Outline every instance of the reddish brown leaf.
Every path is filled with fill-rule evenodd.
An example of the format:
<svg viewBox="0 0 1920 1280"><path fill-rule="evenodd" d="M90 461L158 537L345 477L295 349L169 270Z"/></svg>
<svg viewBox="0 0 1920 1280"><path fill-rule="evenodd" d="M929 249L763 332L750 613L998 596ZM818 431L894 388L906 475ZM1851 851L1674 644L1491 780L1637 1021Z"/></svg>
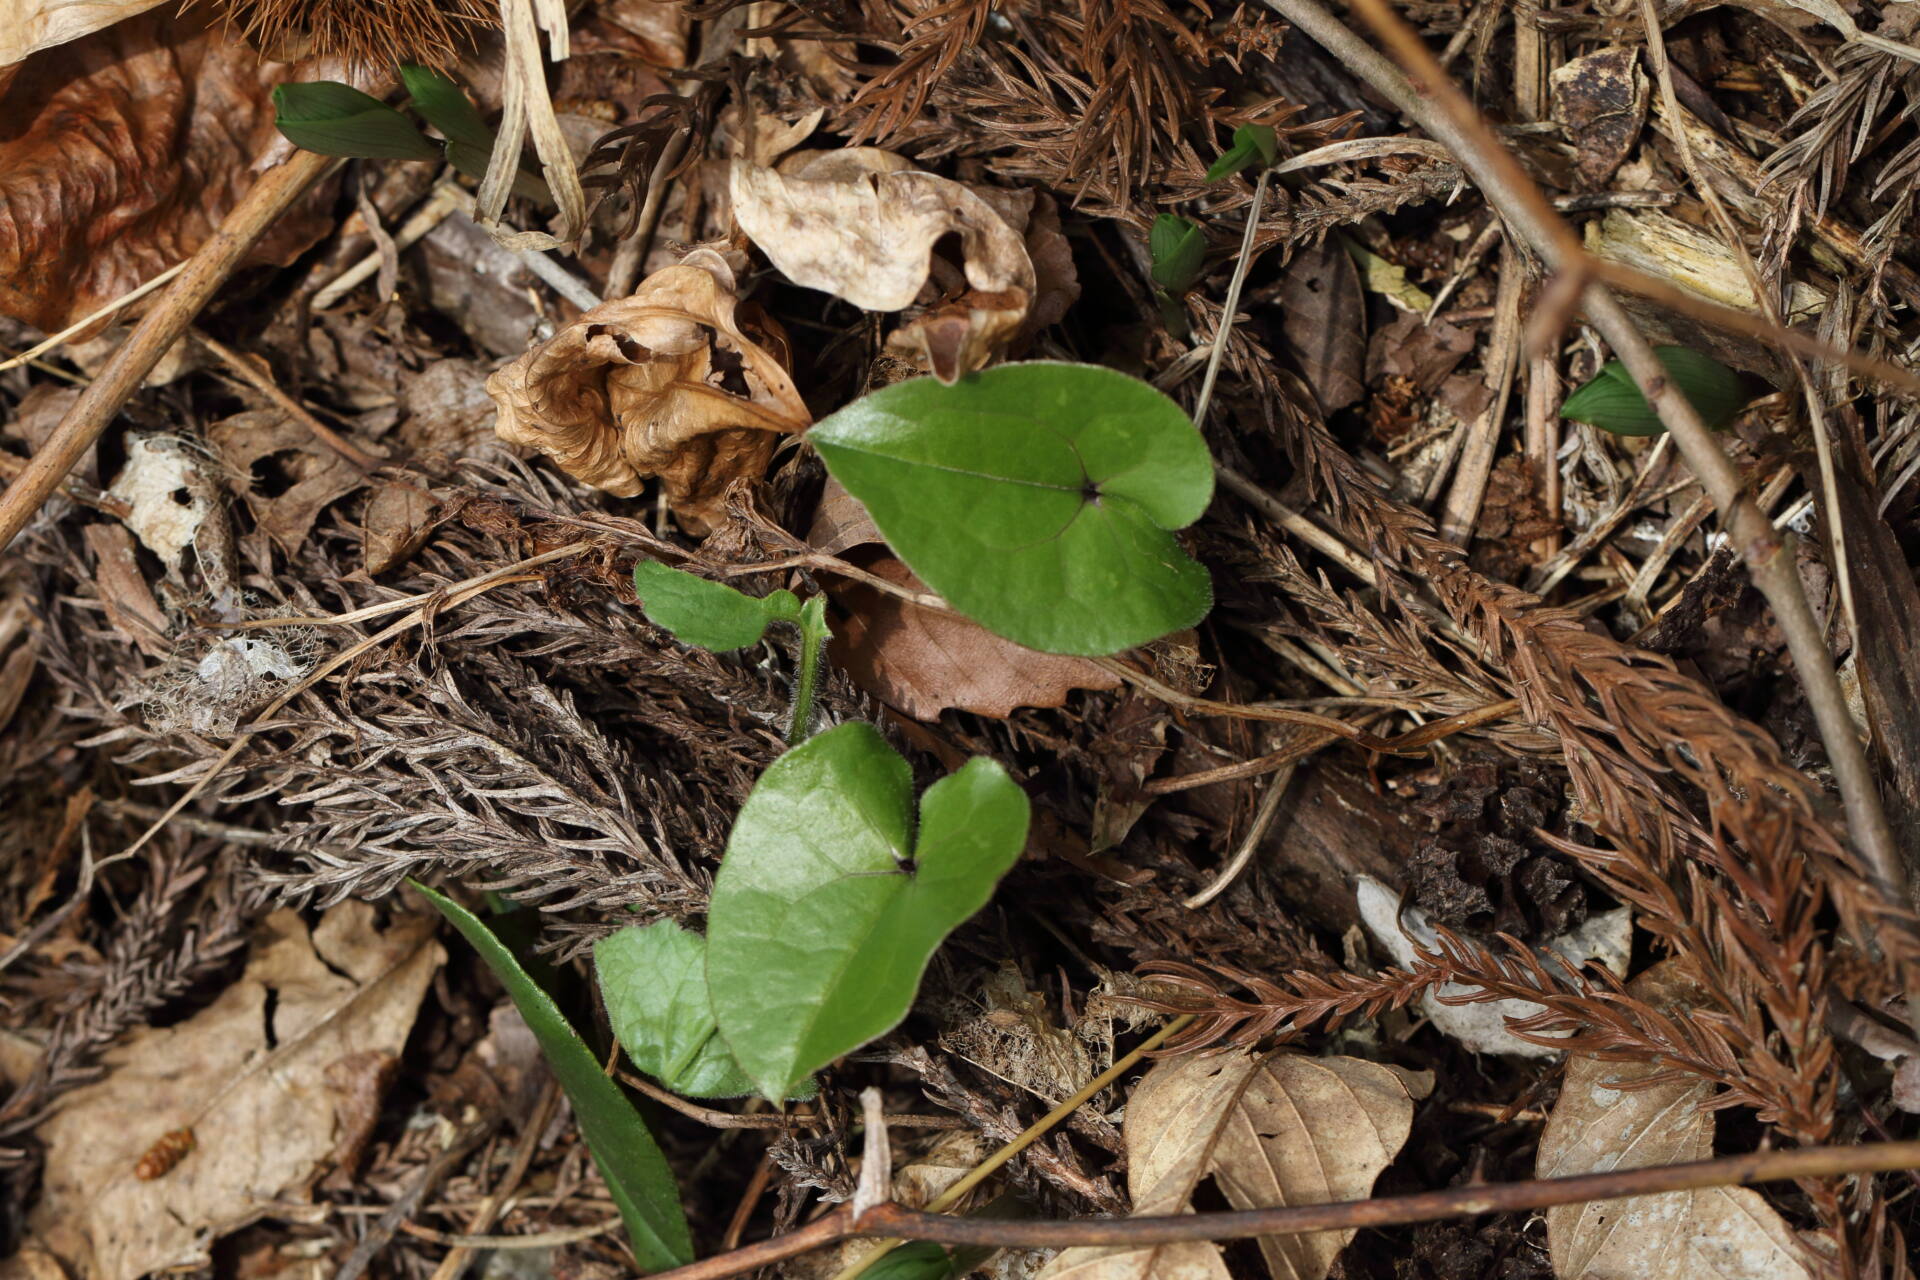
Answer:
<svg viewBox="0 0 1920 1280"><path fill-rule="evenodd" d="M220 36L205 5L176 17L170 5L36 54L14 67L0 70L0 313L49 331L78 319L193 254L255 180L251 165L278 140L269 93L274 83L300 75ZM247 261L287 265L326 230L329 196L318 191L268 231Z"/></svg>

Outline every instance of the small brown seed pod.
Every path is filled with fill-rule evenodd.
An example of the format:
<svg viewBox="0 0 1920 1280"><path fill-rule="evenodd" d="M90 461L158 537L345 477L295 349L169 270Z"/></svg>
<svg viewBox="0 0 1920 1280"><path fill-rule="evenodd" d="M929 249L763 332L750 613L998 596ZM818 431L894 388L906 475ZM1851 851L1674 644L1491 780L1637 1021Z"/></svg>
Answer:
<svg viewBox="0 0 1920 1280"><path fill-rule="evenodd" d="M196 1140L193 1132L189 1127L167 1132L141 1157L134 1170L136 1177L144 1181L157 1179L167 1174L195 1148Z"/></svg>

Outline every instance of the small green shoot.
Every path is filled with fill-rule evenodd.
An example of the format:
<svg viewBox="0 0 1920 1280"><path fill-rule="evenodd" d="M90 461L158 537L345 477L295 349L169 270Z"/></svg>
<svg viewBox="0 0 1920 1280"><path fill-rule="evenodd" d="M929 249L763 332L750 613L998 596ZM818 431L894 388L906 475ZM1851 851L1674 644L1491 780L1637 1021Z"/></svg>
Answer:
<svg viewBox="0 0 1920 1280"><path fill-rule="evenodd" d="M830 635L822 596L802 602L790 591L781 588L764 597L752 597L732 587L652 560L641 560L634 568L635 588L647 618L686 644L723 653L758 644L771 624L784 621L799 629L800 645L789 741L797 744L810 733L821 654Z"/></svg>
<svg viewBox="0 0 1920 1280"><path fill-rule="evenodd" d="M474 947L512 998L574 1108L582 1134L625 1223L634 1256L644 1270L657 1272L692 1262L692 1243L672 1170L641 1117L576 1032L552 997L528 975L514 955L479 918L444 896L413 881L414 885Z"/></svg>
<svg viewBox="0 0 1920 1280"><path fill-rule="evenodd" d="M643 926L631 926L600 940L594 947L594 968L612 1029L634 1066L677 1094L701 1098L732 1098L754 1093L753 1086L719 1035L706 984L707 940L668 919ZM811 1097L817 1091L809 1080L794 1097Z"/></svg>
<svg viewBox="0 0 1920 1280"><path fill-rule="evenodd" d="M1105 656L1198 623L1212 605L1208 573L1183 552L1173 532L1197 520L1212 499L1213 471L1206 445L1178 405L1145 382L1105 367L1051 361L998 366L947 387L928 377L885 387L819 422L807 435L837 479L863 503L896 554L952 606L995 633L1032 649L1065 654Z"/></svg>
<svg viewBox="0 0 1920 1280"><path fill-rule="evenodd" d="M1589 424L1619 436L1653 436L1667 430L1622 362L1611 359L1598 374L1567 397L1561 407L1561 417ZM1654 350L1672 382L1685 396L1708 427L1717 431L1730 424L1749 400L1738 373L1702 353L1680 346L1659 346Z"/></svg>
<svg viewBox="0 0 1920 1280"><path fill-rule="evenodd" d="M276 128L298 147L324 155L370 159L435 160L444 157L457 171L479 179L485 175L497 137L475 106L449 77L429 68L408 64L399 69L414 108L445 137L444 145L431 140L401 112L347 84L331 81L285 83L275 87ZM514 177L513 194L549 204L553 202L542 178L522 168Z"/></svg>
<svg viewBox="0 0 1920 1280"><path fill-rule="evenodd" d="M1232 146L1215 161L1206 172L1205 179L1208 183L1216 182L1255 166L1264 167L1271 166L1278 157L1278 142L1275 130L1267 126L1241 125L1235 132Z"/></svg>
<svg viewBox="0 0 1920 1280"><path fill-rule="evenodd" d="M1198 224L1180 215L1162 214L1157 216L1150 232L1150 275L1154 283L1169 294L1181 294L1192 288L1201 276L1206 247L1204 234Z"/></svg>
<svg viewBox="0 0 1920 1280"><path fill-rule="evenodd" d="M739 1064L765 1098L789 1097L813 1072L892 1029L906 1016L931 955L948 933L982 908L1025 844L1030 812L1027 797L996 762L979 757L926 790L915 832L911 770L871 725L852 721L816 736L782 756L761 776L738 816L712 890L707 945L707 990L720 1031Z"/></svg>

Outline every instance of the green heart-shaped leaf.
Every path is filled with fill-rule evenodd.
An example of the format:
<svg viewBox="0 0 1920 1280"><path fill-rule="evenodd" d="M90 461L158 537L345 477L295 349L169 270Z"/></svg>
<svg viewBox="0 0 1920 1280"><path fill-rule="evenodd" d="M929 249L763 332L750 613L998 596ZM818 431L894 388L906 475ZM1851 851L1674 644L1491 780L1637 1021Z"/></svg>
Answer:
<svg viewBox="0 0 1920 1280"><path fill-rule="evenodd" d="M1211 586L1205 570L1186 555L1171 532L1196 520L1212 498L1212 466L1205 444L1179 406L1148 384L1113 370L1091 365L1036 362L997 367L946 387L928 377L885 387L820 422L807 434L835 477L862 502L897 555L950 604L991 631L1031 649L1077 655L1112 654L1198 622L1211 605Z"/></svg>
<svg viewBox="0 0 1920 1280"><path fill-rule="evenodd" d="M816 1070L894 1028L907 1013L933 951L952 930L980 909L1025 845L1029 800L998 764L979 757L926 791L915 838L911 770L868 723L851 722L811 738L770 765L741 809L714 884L709 915L706 985L722 1037L764 1097L784 1098Z"/></svg>
<svg viewBox="0 0 1920 1280"><path fill-rule="evenodd" d="M583 1136L624 1221L635 1256L642 1268L651 1272L688 1264L693 1260L692 1243L672 1170L639 1114L582 1041L552 997L531 978L514 955L480 919L446 897L410 881L475 948L514 1001L572 1105Z"/></svg>
<svg viewBox="0 0 1920 1280"><path fill-rule="evenodd" d="M349 85L331 81L280 84L273 89L276 128L295 145L318 154L356 158L437 160L441 150L399 111Z"/></svg>
<svg viewBox="0 0 1920 1280"><path fill-rule="evenodd" d="M633 1065L676 1093L701 1098L739 1097L754 1092L754 1086L719 1035L706 988L706 939L667 919L645 926L631 926L600 940L593 949L596 977L615 1036ZM816 1091L809 1080L794 1097L811 1097Z"/></svg>
<svg viewBox="0 0 1920 1280"><path fill-rule="evenodd" d="M793 593L781 588L764 597L752 597L724 583L706 579L652 560L640 560L634 567L635 588L647 618L687 644L719 652L737 650L760 642L768 625L777 621L800 622L800 602Z"/></svg>
<svg viewBox="0 0 1920 1280"><path fill-rule="evenodd" d="M1205 236L1198 224L1178 215L1162 214L1157 216L1150 230L1150 275L1154 283L1172 293L1181 293L1191 288L1201 274L1206 248Z"/></svg>
<svg viewBox="0 0 1920 1280"><path fill-rule="evenodd" d="M1567 397L1561 406L1561 417L1585 423L1617 435L1648 436L1664 433L1665 427L1622 362L1612 359L1590 380ZM1739 374L1700 352L1680 346L1658 346L1654 350L1673 384L1685 395L1707 426L1718 431L1728 425L1748 401Z"/></svg>

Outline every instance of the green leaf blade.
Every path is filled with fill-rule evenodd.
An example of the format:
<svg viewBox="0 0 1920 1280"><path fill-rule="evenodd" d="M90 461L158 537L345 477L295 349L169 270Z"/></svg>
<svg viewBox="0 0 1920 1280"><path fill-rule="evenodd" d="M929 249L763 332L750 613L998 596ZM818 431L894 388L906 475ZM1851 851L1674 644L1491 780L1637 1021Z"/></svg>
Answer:
<svg viewBox="0 0 1920 1280"><path fill-rule="evenodd" d="M417 160L438 160L441 150L399 111L347 84L331 81L278 84L273 91L276 128L295 145L318 154L356 158Z"/></svg>
<svg viewBox="0 0 1920 1280"><path fill-rule="evenodd" d="M1561 407L1561 417L1589 424L1617 435L1648 436L1662 434L1666 428L1622 362L1610 360L1597 375L1567 397ZM1683 393L1709 428L1719 430L1730 424L1748 400L1738 374L1704 354L1681 346L1659 346L1654 349L1672 384Z"/></svg>
<svg viewBox="0 0 1920 1280"><path fill-rule="evenodd" d="M838 480L864 504L897 555L957 609L997 634L1043 652L1098 656L1123 650L1196 623L1212 605L1207 571L1187 556L1172 533L1197 519L1212 499L1212 464L1204 443L1179 406L1145 383L1100 366L1031 361L992 369L948 386L924 378L887 387L819 422L808 436Z"/></svg>
<svg viewBox="0 0 1920 1280"><path fill-rule="evenodd" d="M782 589L763 597L749 596L728 585L650 560L641 560L634 567L635 588L647 618L686 644L723 653L757 644L771 623L784 620L798 623L800 604L792 593Z"/></svg>
<svg viewBox="0 0 1920 1280"><path fill-rule="evenodd" d="M530 978L517 959L481 920L448 898L415 882L416 887L480 954L512 998L574 1108L582 1134L621 1213L636 1258L646 1271L664 1270L693 1261L692 1243L672 1170L642 1119L575 1031L551 996Z"/></svg>
<svg viewBox="0 0 1920 1280"><path fill-rule="evenodd" d="M437 128L448 141L491 152L496 140L495 133L485 122L478 109L453 80L438 71L414 64L403 64L400 69L402 79L414 107L427 122Z"/></svg>
<svg viewBox="0 0 1920 1280"><path fill-rule="evenodd" d="M718 1026L739 1063L767 1097L783 1096L810 1073L892 1029L905 1016L934 950L950 931L979 910L1023 848L1030 809L1026 797L998 765L979 758L929 790L922 807L918 845L913 844L911 770L870 725L855 721L816 736L773 763L740 811L714 888L709 918L707 983Z"/></svg>
<svg viewBox="0 0 1920 1280"><path fill-rule="evenodd" d="M1150 230L1150 276L1155 283L1172 293L1184 293L1197 281L1202 271L1206 248L1205 236L1198 224L1178 215L1162 214L1157 216Z"/></svg>
<svg viewBox="0 0 1920 1280"><path fill-rule="evenodd" d="M740 1097L753 1092L753 1086L719 1036L705 985L706 940L667 919L645 926L631 926L600 940L593 949L596 977L614 1033L632 1064L673 1092L700 1098Z"/></svg>

